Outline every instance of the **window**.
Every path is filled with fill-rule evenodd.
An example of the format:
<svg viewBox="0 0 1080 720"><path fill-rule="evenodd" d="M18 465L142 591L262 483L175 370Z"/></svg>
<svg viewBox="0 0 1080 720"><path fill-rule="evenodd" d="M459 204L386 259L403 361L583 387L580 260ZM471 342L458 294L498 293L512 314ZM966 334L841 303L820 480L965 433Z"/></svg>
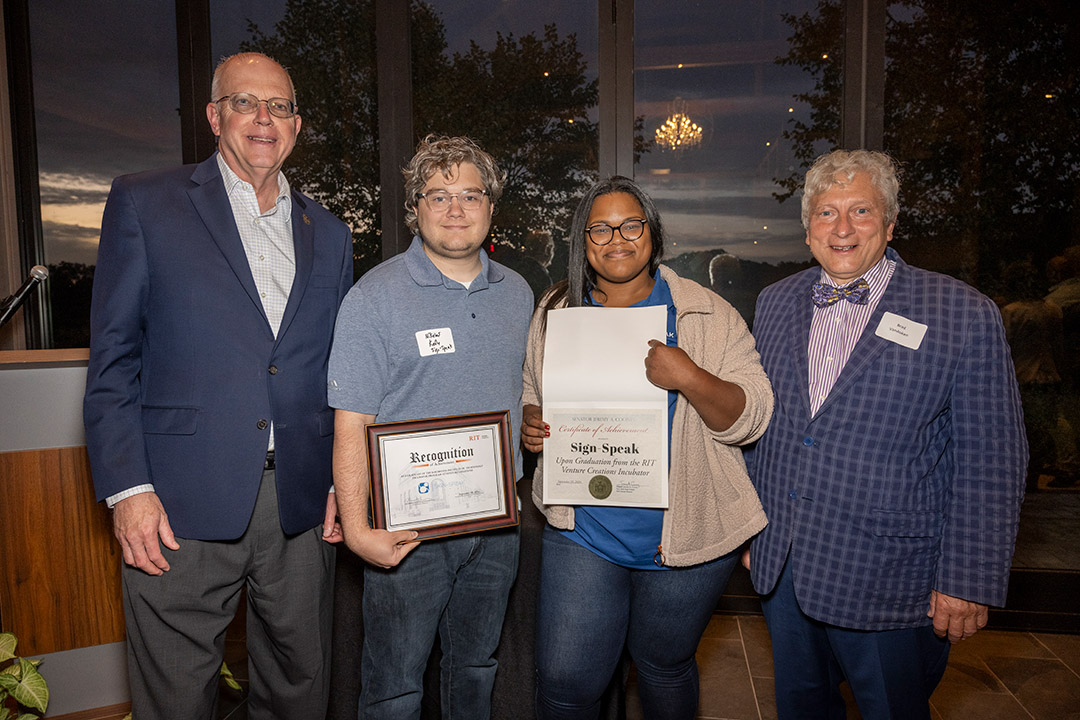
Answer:
<svg viewBox="0 0 1080 720"><path fill-rule="evenodd" d="M907 262L960 277L998 302L1011 346L1022 398L1031 457L1014 567L1080 570L1076 517L1080 512L1080 395L1080 224L1080 156L1074 138L1080 135L1080 100L1074 79L1078 56L1069 19L1074 5L1063 0L1031 6L994 2L994 9L973 13L955 5L923 1L891 3L887 9L885 149L903 163L905 173L894 243Z"/></svg>
<svg viewBox="0 0 1080 720"><path fill-rule="evenodd" d="M519 271L529 282L537 298L552 282L565 278L567 246L565 236L577 198L598 175L597 11L594 5L567 0L539 4L522 0L480 3L449 0L439 3L415 5L412 18L414 131L421 137L429 133L469 136L494 157L508 176L502 199L498 202L488 248L496 259Z"/></svg>
<svg viewBox="0 0 1080 720"><path fill-rule="evenodd" d="M757 293L766 285L793 272L809 260L798 202L782 182L801 177L806 153L794 141L799 128L814 124L813 106L804 96L813 89L813 78L791 59L800 51L788 42L794 26L817 16L816 3L803 0L765 3L753 0L729 2L638 3L635 9L635 113L641 121L646 148L636 163L636 177L656 201L665 219L665 262L677 272L719 292L751 323ZM838 69L841 33L822 33L819 38L822 49L816 64Z"/></svg>
<svg viewBox="0 0 1080 720"><path fill-rule="evenodd" d="M214 3L211 21L214 65L223 57L242 51L264 51L288 69L297 90L297 102L303 122L300 137L284 168L290 183L322 204L353 228L355 269L357 277L382 259L379 241L379 164L374 2L346 0L332 3L230 0Z"/></svg>
<svg viewBox="0 0 1080 720"><path fill-rule="evenodd" d="M90 294L103 206L114 176L176 164L180 161L175 15L172 6L153 3L104 2L89 4L72 0L29 4L29 15L44 261L50 272L53 347L82 347L87 346Z"/></svg>

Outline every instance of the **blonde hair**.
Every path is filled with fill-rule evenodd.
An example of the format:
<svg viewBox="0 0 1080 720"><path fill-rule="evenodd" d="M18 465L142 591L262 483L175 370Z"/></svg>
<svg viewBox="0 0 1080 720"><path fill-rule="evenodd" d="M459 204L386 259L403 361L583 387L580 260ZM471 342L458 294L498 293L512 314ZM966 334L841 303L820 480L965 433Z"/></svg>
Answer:
<svg viewBox="0 0 1080 720"><path fill-rule="evenodd" d="M463 163L471 163L477 168L493 207L501 196L506 175L498 167L493 157L484 151L472 140L466 137L449 137L430 134L418 143L416 154L402 171L405 182L406 199L404 206L406 210L405 222L412 233L417 234L419 230L417 221L416 206L419 194L436 171L448 178L455 167Z"/></svg>
<svg viewBox="0 0 1080 720"><path fill-rule="evenodd" d="M835 185L851 183L858 172L865 172L870 178L872 184L882 197L885 207L885 225L893 224L898 216L899 171L897 165L889 155L878 151L858 150L852 151L836 150L818 158L807 173L801 204L801 218L804 229L809 228L809 218L814 198Z"/></svg>

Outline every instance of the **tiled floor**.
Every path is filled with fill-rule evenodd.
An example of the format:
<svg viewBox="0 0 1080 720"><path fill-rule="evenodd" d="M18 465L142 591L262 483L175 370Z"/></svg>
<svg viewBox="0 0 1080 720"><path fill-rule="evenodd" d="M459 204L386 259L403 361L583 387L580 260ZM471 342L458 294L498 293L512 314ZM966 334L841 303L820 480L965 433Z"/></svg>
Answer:
<svg viewBox="0 0 1080 720"><path fill-rule="evenodd" d="M1020 632L984 631L953 647L945 676L930 701L934 720L1053 720L1080 719L1080 636ZM776 718L770 642L762 616L724 616L716 615L712 621L697 651L702 685L698 718L733 720L767 720ZM642 720L640 708L633 696L628 701L628 719ZM849 703L849 718L860 718L856 709Z"/></svg>
<svg viewBox="0 0 1080 720"><path fill-rule="evenodd" d="M986 630L953 647L945 676L931 700L933 720L1080 720L1080 636ZM698 655L701 683L699 718L711 720L767 720L776 719L770 641L762 616L717 615L713 618L699 646ZM242 694L222 686L218 716L220 720L247 720ZM227 642L226 661L246 686L245 651L241 640ZM627 720L644 720L638 703L632 673L627 704ZM849 701L849 719L859 719L858 712Z"/></svg>

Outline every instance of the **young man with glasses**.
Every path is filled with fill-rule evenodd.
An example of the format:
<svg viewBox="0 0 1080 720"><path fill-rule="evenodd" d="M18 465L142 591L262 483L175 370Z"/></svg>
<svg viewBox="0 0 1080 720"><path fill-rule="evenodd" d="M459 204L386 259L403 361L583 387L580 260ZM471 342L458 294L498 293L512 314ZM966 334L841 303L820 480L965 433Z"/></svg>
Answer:
<svg viewBox="0 0 1080 720"><path fill-rule="evenodd" d="M279 64L259 53L243 53L224 60L215 72L207 116L218 141L218 152L202 164L121 177L114 182L104 213L92 304L90 357L84 411L88 449L97 493L113 510L114 531L124 553L123 582L133 714L142 719L213 719L226 629L237 608L242 587L247 587L250 687L247 705L251 718L323 716L327 703L334 552L329 543L341 540L331 486L332 415L325 398L326 367L336 311L352 280L352 245L349 227L290 186L280 169L295 143L301 126L290 76Z"/></svg>
<svg viewBox="0 0 1080 720"><path fill-rule="evenodd" d="M405 170L407 225L416 235L408 250L371 270L349 291L339 315L330 361L328 398L335 414L334 472L346 545L366 561L363 600L364 639L359 717L385 719L419 717L424 669L437 633L443 650L441 695L443 718L489 718L496 663L493 654L499 642L509 592L518 570L518 533L516 528L417 542L415 532L376 530L369 525L368 468L365 426L371 423L400 421L509 410L516 469L522 467L519 447L523 359L534 298L521 276L488 258L482 248L505 180L492 158L468 139L427 137ZM433 354L427 341L437 335L441 351Z"/></svg>

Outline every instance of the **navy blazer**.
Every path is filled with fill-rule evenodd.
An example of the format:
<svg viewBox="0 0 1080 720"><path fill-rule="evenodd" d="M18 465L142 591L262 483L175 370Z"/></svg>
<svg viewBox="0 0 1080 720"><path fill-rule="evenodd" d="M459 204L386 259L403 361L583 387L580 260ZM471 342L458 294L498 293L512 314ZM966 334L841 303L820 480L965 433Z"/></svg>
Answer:
<svg viewBox="0 0 1080 720"><path fill-rule="evenodd" d="M350 228L312 200L293 191L292 220L296 263L295 278L276 340L269 325L242 245L215 155L201 164L119 177L114 181L104 212L93 290L90 355L83 413L92 472L99 500L143 483L153 483L177 537L209 540L235 539L247 528L261 480L271 421L274 427L278 502L282 529L289 535L310 529L322 522L331 474L333 415L326 398L326 369L337 308L352 282L352 248Z"/></svg>
<svg viewBox="0 0 1080 720"><path fill-rule="evenodd" d="M770 524L752 544L751 571L755 590L764 595L772 590L790 553L796 595L803 611L814 619L849 628L873 630L926 625L931 590L989 605L1004 605L1028 457L1020 401L1011 358L997 307L975 289L951 277L910 267L889 247L888 256L897 262L891 281L827 399L812 419L810 415L807 350L812 312L811 287L821 276L817 267L793 275L765 289L758 299L754 335L777 399L771 425L747 460ZM874 333L886 311L928 326L920 348L914 351Z"/></svg>

